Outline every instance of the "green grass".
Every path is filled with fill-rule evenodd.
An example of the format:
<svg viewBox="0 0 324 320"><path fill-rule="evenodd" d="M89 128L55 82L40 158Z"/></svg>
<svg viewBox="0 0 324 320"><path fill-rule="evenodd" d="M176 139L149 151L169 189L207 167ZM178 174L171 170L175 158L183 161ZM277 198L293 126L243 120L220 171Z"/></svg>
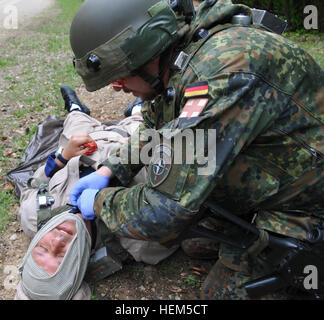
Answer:
<svg viewBox="0 0 324 320"><path fill-rule="evenodd" d="M9 67L17 64L17 60L15 56L9 56L3 55L2 57L1 55L0 62L0 67L4 68L5 67Z"/></svg>
<svg viewBox="0 0 324 320"><path fill-rule="evenodd" d="M45 119L47 115L64 116L63 101L59 89L62 84L66 84L75 87L80 85L81 80L74 71L72 64L73 54L70 47L69 38L69 30L73 17L83 1L79 0L56 0L55 6L45 11L23 30L18 30L17 34L6 40L5 44L0 44L0 74L1 80L0 91L0 110L7 109L5 115L0 118L0 174L1 178L0 185L0 233L4 230L7 223L11 220L19 202L12 189L6 183L4 178L5 174L17 165L37 128L37 125ZM21 129L23 133L18 134L16 132ZM9 157L7 150L12 151Z"/></svg>
<svg viewBox="0 0 324 320"><path fill-rule="evenodd" d="M194 275L187 275L183 280L183 287L195 288L199 288L201 285L201 281Z"/></svg>
<svg viewBox="0 0 324 320"><path fill-rule="evenodd" d="M36 23L26 30L27 32L9 41L9 45L5 48L0 48L0 66L5 73L12 71L15 77L7 80L7 90L4 94L4 99L8 101L12 100L24 102L31 106L44 101L53 106L61 105L61 99L58 88L63 84L75 85L80 83L80 79L74 71L72 64L73 53L70 48L69 37L69 30L71 22L76 11L83 2L80 0L57 0L57 7L62 10L57 14L53 14L50 18L39 19ZM35 88L29 92L28 97L23 97L26 89ZM11 56L5 55L5 51L11 52ZM10 68L15 66L17 70ZM14 78L18 75L18 79Z"/></svg>
<svg viewBox="0 0 324 320"><path fill-rule="evenodd" d="M16 204L16 199L12 191L13 190L1 190L0 195L0 231L1 233L4 229L7 223L13 219L12 215L8 214L8 210L12 207L15 202Z"/></svg>

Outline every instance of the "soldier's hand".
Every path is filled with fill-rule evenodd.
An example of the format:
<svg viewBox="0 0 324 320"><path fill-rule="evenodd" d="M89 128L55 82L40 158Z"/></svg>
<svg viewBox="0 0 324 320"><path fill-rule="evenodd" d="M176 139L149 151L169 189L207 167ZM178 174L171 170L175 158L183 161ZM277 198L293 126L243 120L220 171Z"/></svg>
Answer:
<svg viewBox="0 0 324 320"><path fill-rule="evenodd" d="M71 136L71 137L67 145L63 150L62 155L66 160L70 160L73 157L83 155L87 153L89 151L88 148L84 148L83 145L86 143L92 142L94 140L86 133L76 133Z"/></svg>
<svg viewBox="0 0 324 320"><path fill-rule="evenodd" d="M108 187L110 178L106 176L101 175L95 172L92 173L82 178L77 182L73 188L70 193L70 199L72 206L77 206L79 197L80 197L84 190L88 189L92 189L99 190Z"/></svg>
<svg viewBox="0 0 324 320"><path fill-rule="evenodd" d="M87 189L83 191L81 195L78 199L77 204L78 207L81 212L83 218L87 220L91 220L95 219L96 216L94 212L94 205L95 197L99 190L95 189Z"/></svg>

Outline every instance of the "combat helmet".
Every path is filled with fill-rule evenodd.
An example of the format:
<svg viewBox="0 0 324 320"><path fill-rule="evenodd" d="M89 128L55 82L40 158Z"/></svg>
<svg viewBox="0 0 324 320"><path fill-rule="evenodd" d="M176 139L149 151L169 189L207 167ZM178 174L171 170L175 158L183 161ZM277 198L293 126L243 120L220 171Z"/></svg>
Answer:
<svg viewBox="0 0 324 320"><path fill-rule="evenodd" d="M164 0L86 0L81 6L73 20L70 31L70 40L72 49L75 55L75 66L76 70L83 80L88 91L94 91L106 86L112 82L129 75L140 75L154 87L158 87L159 77L151 77L146 74L140 73L143 66L163 53L184 34L184 30L189 30L188 24L179 18L179 14L175 13L168 1Z"/></svg>

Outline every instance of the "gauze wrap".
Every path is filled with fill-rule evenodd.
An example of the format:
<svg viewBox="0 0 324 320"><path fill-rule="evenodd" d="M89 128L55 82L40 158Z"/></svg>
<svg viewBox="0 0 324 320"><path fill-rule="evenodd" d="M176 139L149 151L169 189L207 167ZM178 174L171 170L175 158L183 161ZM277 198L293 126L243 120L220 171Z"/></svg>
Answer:
<svg viewBox="0 0 324 320"><path fill-rule="evenodd" d="M19 268L22 278L21 282L24 293L32 300L70 300L78 290L82 283L87 267L89 259L91 247L91 239L84 222L80 217L71 213L65 212L54 217L45 224L43 228L39 230L31 242L29 247ZM75 220L77 233L72 240L61 264L52 276L48 273L35 262L31 254L36 245L43 236L66 220Z"/></svg>

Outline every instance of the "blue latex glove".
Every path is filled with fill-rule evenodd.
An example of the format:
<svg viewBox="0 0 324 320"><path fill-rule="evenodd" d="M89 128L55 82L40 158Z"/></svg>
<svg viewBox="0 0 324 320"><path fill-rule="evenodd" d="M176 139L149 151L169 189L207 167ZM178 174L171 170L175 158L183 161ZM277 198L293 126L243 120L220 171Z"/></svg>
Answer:
<svg viewBox="0 0 324 320"><path fill-rule="evenodd" d="M80 196L77 201L77 205L81 212L83 218L87 220L92 220L96 218L96 216L94 212L94 205L95 197L99 190L97 189L85 189Z"/></svg>
<svg viewBox="0 0 324 320"><path fill-rule="evenodd" d="M110 178L100 175L95 172L92 173L82 178L77 182L73 188L70 193L70 199L72 206L77 206L77 202L83 191L87 189L95 189L99 190L108 187Z"/></svg>

